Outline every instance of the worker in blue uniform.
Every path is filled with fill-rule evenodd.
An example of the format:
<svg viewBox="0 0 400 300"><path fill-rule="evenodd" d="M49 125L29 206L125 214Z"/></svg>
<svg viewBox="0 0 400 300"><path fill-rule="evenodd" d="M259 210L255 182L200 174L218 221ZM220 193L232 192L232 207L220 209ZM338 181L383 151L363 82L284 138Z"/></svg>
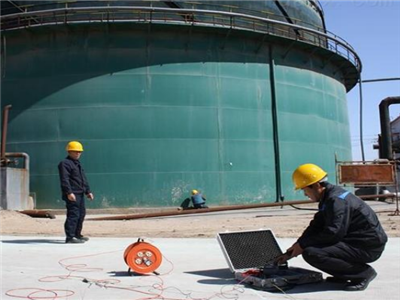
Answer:
<svg viewBox="0 0 400 300"><path fill-rule="evenodd" d="M64 226L66 237L66 243L83 243L89 240L89 238L82 235L83 224L86 213L85 196L90 200L94 200L94 196L90 189L88 181L79 159L83 151L83 147L82 144L76 141L70 141L66 148L68 155L65 159L60 162L58 166L62 194L62 198L66 203L67 214Z"/></svg>
<svg viewBox="0 0 400 300"><path fill-rule="evenodd" d="M287 250L287 254L278 258L277 262L282 263L301 254L307 263L333 276L326 279L327 282L343 283L345 291L358 291L365 290L371 281L376 277L377 273L368 263L375 261L381 256L387 241L387 237L374 211L366 203L356 196L342 188L331 184L327 182L327 173L318 166L313 164L305 164L298 167L294 172L292 177L296 190L302 189L304 194L312 200L319 203L318 210L313 219L298 240Z"/></svg>
<svg viewBox="0 0 400 300"><path fill-rule="evenodd" d="M206 199L200 192L196 190L192 190L192 194L191 198L193 205L193 206L195 209L202 208L209 208L207 207L209 206L205 205Z"/></svg>

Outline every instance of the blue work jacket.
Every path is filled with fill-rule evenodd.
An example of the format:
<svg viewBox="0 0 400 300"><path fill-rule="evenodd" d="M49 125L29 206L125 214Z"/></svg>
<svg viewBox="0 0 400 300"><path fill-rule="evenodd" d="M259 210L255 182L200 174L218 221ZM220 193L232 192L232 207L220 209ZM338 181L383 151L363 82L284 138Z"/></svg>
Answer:
<svg viewBox="0 0 400 300"><path fill-rule="evenodd" d="M67 199L67 195L72 193L77 194L87 194L91 193L88 181L85 175L84 169L83 169L79 160L75 160L68 156L63 160L59 163L58 167L62 194L62 198L65 200Z"/></svg>

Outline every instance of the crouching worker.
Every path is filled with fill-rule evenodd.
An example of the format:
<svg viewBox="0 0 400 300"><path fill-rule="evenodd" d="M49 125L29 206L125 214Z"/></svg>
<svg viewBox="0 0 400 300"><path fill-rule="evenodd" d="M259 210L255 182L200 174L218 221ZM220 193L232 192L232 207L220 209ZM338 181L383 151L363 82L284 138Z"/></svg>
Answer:
<svg viewBox="0 0 400 300"><path fill-rule="evenodd" d="M206 199L200 192L196 190L192 190L192 194L191 198L193 205L193 206L195 209L202 208L207 208L209 207L205 205Z"/></svg>
<svg viewBox="0 0 400 300"><path fill-rule="evenodd" d="M311 164L305 164L298 167L294 172L292 177L296 190L302 189L304 194L312 200L319 203L319 211L315 214L313 219L298 240L287 250L289 254L278 258L278 263L282 263L301 254L306 262L318 269L331 275L325 281L345 284L344 291L358 291L365 290L370 282L376 277L377 273L368 263L375 261L381 256L387 241L387 237L375 213L366 203L356 196L340 187L327 183L327 173L318 166Z"/></svg>

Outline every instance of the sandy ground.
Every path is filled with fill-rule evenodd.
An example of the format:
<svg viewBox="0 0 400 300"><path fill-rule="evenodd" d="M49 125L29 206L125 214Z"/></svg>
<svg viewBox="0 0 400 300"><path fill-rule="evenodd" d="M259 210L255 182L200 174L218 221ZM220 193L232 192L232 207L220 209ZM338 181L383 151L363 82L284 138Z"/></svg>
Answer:
<svg viewBox="0 0 400 300"><path fill-rule="evenodd" d="M109 215L95 215L96 211L89 211L84 224L84 235L95 237L173 237L178 238L201 237L215 237L218 232L230 231L253 230L264 228L272 229L277 237L298 237L309 223L315 212L307 209L315 209L317 205L303 205L301 210L293 208L289 206L246 210L217 212L200 214L130 220L112 221L99 221L89 220L90 218ZM57 211L56 219L38 218L33 218L17 212L0 210L0 221L1 225L0 234L5 235L25 235L64 236L63 226L65 219L65 212ZM400 237L400 216L392 216L396 209L395 203L388 203L376 201L368 201L369 205L375 210L388 236L393 237ZM129 210L118 210L118 214L132 214Z"/></svg>

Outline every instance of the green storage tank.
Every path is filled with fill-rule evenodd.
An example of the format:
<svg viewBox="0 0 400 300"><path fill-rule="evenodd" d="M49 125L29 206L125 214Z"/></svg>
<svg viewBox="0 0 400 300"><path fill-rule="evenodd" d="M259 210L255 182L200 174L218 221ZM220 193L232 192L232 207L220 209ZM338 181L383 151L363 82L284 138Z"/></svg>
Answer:
<svg viewBox="0 0 400 300"><path fill-rule="evenodd" d="M31 157L31 192L36 194L37 208L64 208L60 193L57 165L66 155L65 148L68 141L77 140L83 143L85 150L82 161L96 198L91 207L177 206L194 189L202 190L207 196L209 205L248 204L305 198L302 194L294 192L291 177L292 171L300 164L309 162L319 164L335 177L335 154L342 160L352 160L346 94L357 82L361 68L358 56L348 44L326 31L320 7L315 1L205 1L198 3L183 1L17 1L2 3L1 28L1 62L2 106L11 104L8 129L7 152L27 152Z"/></svg>

